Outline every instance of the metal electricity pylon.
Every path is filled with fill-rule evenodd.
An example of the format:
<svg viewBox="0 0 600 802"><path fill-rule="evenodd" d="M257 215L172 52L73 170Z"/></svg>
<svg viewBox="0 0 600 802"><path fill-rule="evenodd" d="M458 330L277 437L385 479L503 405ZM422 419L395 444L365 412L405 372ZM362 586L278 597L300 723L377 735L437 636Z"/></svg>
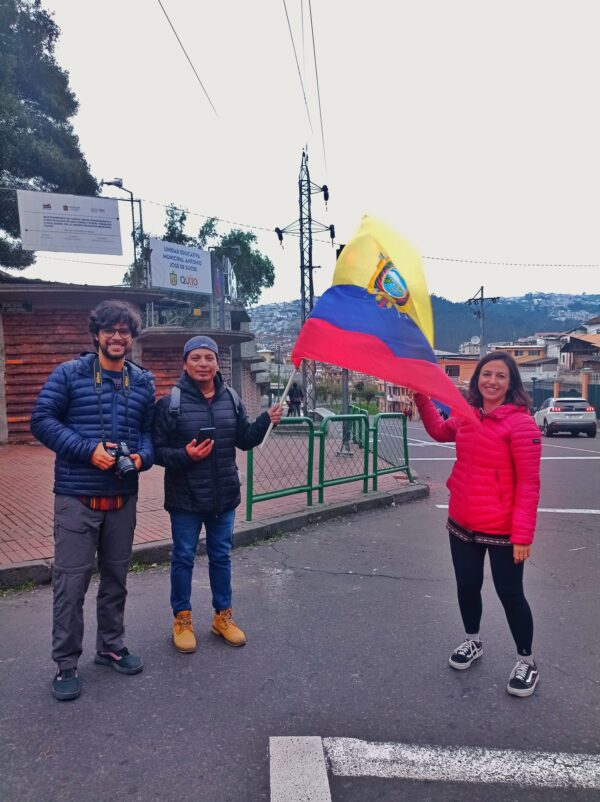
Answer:
<svg viewBox="0 0 600 802"><path fill-rule="evenodd" d="M480 320L480 357L483 357L486 353L487 348L485 341L485 311L484 303L489 302L494 304L499 300L499 296L493 297L484 297L484 288L482 285L478 292L471 298L466 301L466 305L477 305L480 307L474 311L474 316Z"/></svg>
<svg viewBox="0 0 600 802"><path fill-rule="evenodd" d="M329 191L327 185L320 186L311 182L308 165L308 154L303 150L298 184L299 190L299 219L284 228L274 228L279 240L283 243L283 233L299 235L300 247L301 299L302 326L310 314L314 305L314 292L313 271L315 267L312 260L312 238L313 230L317 232L328 232L333 243L335 236L335 229L333 225L326 225L313 220L311 208L311 196L322 192L326 205L329 198ZM316 406L316 377L315 362L302 361L302 379L304 398L304 415L312 415Z"/></svg>

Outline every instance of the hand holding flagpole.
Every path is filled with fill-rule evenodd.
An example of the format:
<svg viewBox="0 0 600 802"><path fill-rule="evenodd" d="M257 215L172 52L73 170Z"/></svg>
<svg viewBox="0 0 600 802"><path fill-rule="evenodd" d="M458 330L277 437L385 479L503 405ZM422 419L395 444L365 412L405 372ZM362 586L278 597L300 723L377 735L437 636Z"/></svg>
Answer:
<svg viewBox="0 0 600 802"><path fill-rule="evenodd" d="M297 369L294 369L291 374L288 382L280 399L278 403L282 405L290 389L293 380L297 372ZM274 426L273 422L271 422L267 431L264 438L259 447L262 448L267 440Z"/></svg>

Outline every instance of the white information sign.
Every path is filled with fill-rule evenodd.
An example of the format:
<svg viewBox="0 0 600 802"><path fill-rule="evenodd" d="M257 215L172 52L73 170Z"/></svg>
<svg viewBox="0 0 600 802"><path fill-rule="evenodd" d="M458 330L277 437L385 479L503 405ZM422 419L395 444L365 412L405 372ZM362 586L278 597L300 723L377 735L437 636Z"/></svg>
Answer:
<svg viewBox="0 0 600 802"><path fill-rule="evenodd" d="M25 250L122 255L122 248L118 206L118 201L114 199L17 190L22 246Z"/></svg>
<svg viewBox="0 0 600 802"><path fill-rule="evenodd" d="M181 291L187 291L204 294L212 294L210 252L195 248L176 244L150 237L150 261L151 283L153 287L158 287Z"/></svg>

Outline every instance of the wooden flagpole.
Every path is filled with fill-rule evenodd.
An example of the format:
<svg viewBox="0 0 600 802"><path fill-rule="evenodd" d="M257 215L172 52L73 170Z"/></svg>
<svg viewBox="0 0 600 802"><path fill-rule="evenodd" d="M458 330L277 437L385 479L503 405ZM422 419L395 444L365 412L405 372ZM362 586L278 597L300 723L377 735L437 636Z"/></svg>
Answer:
<svg viewBox="0 0 600 802"><path fill-rule="evenodd" d="M278 403L282 404L286 397L289 391L293 380L298 370L297 367L291 374L288 382L280 399ZM271 422L263 440L260 444L259 448L262 448L270 435L273 428L274 424Z"/></svg>

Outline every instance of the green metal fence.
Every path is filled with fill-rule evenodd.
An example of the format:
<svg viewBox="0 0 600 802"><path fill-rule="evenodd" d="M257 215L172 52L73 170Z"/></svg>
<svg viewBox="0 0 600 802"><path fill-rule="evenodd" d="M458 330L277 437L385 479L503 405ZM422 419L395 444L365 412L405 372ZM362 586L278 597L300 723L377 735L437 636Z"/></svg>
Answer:
<svg viewBox="0 0 600 802"><path fill-rule="evenodd" d="M308 417L285 417L272 433L266 444L269 448L264 455L260 446L247 452L246 520L251 521L253 503L306 492L308 506L312 506L314 487L313 475L315 436L314 422ZM257 486L263 489L259 493L254 493Z"/></svg>
<svg viewBox="0 0 600 802"><path fill-rule="evenodd" d="M369 479L374 491L378 491L378 476L402 470L413 483L408 457L406 419L402 413L381 413L374 416L372 426L364 410L353 414L327 416L317 429L310 418L284 418L268 439L263 449L259 447L247 453L246 520L252 520L253 505L259 502L305 492L307 506L312 506L314 493L318 493L318 502L323 503L326 488L361 480L363 493L369 493Z"/></svg>
<svg viewBox="0 0 600 802"><path fill-rule="evenodd" d="M410 470L407 437L407 419L403 413L381 413L374 416L372 429L373 433L372 445L373 459L373 491L378 490L378 477L385 474L401 471L406 473L410 481L414 481Z"/></svg>

